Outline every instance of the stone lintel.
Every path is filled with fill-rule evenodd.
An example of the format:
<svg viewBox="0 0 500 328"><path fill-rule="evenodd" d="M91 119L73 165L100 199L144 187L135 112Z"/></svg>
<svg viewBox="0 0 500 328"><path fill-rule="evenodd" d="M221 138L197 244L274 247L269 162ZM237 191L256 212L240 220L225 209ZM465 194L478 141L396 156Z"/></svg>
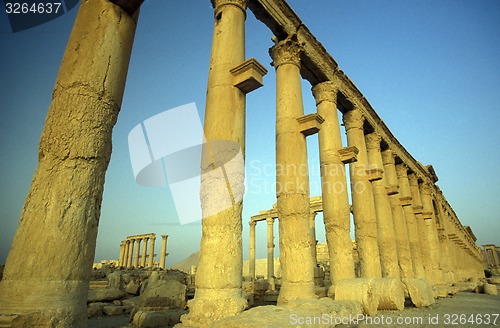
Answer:
<svg viewBox="0 0 500 328"><path fill-rule="evenodd" d="M415 205L413 206L414 212L415 214L419 214L423 213L423 206L419 205Z"/></svg>
<svg viewBox="0 0 500 328"><path fill-rule="evenodd" d="M113 3L119 6L129 14L131 15L135 13L144 1L145 0L109 0L109 2Z"/></svg>
<svg viewBox="0 0 500 328"><path fill-rule="evenodd" d="M320 128L320 126L324 121L324 120L320 115L316 113L312 113L312 114L305 115L301 117L297 118L299 125L300 132L304 134L306 136L312 135L318 132Z"/></svg>
<svg viewBox="0 0 500 328"><path fill-rule="evenodd" d="M378 168L373 168L375 169L370 169L366 170L366 173L368 177L369 181L373 182L374 181L381 180L382 178L383 170Z"/></svg>
<svg viewBox="0 0 500 328"><path fill-rule="evenodd" d="M389 185L385 187L387 192L387 195L394 195L399 193L399 186L397 185Z"/></svg>
<svg viewBox="0 0 500 328"><path fill-rule="evenodd" d="M422 212L422 213L424 220L432 219L432 217L433 213L431 212Z"/></svg>
<svg viewBox="0 0 500 328"><path fill-rule="evenodd" d="M358 148L354 146L349 146L351 147L346 147L339 149L340 160L345 164L354 163L352 162L357 162L357 156L359 152Z"/></svg>
<svg viewBox="0 0 500 328"><path fill-rule="evenodd" d="M408 206L412 205L412 197L410 196L405 196L407 197L402 197L400 198L401 206Z"/></svg>
<svg viewBox="0 0 500 328"><path fill-rule="evenodd" d="M259 88L263 86L262 77L268 73L267 69L254 58L250 58L231 70L234 77L233 85L239 89L246 94Z"/></svg>

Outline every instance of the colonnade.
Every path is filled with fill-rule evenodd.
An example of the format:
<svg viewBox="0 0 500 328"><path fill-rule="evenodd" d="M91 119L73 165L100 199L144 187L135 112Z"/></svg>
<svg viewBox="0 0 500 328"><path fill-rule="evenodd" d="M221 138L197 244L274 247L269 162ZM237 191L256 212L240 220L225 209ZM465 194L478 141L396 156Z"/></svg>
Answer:
<svg viewBox="0 0 500 328"><path fill-rule="evenodd" d="M134 267L135 268L139 267L150 268L154 267L155 245L156 236L153 232L148 234L144 234L129 236L120 243L120 250L118 262L120 266L128 268ZM170 254L166 252L168 235L161 235L162 239L161 253L159 260L159 267L164 269L166 257ZM149 244L149 254L147 250ZM142 245L142 254L141 251L141 243Z"/></svg>
<svg viewBox="0 0 500 328"><path fill-rule="evenodd" d="M500 269L500 247L493 244L485 244L487 245L483 245L484 256L486 263L486 268L487 268L494 269L492 268Z"/></svg>

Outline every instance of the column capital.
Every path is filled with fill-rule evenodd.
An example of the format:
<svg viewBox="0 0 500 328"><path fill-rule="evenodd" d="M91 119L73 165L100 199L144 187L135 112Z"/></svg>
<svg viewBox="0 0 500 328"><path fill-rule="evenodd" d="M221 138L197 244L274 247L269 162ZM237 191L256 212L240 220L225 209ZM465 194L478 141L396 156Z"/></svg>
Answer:
<svg viewBox="0 0 500 328"><path fill-rule="evenodd" d="M414 186L417 185L418 185L418 178L416 174L415 173L411 173L407 175L409 180L410 185Z"/></svg>
<svg viewBox="0 0 500 328"><path fill-rule="evenodd" d="M168 235L161 235L162 239L167 239L168 237Z"/></svg>
<svg viewBox="0 0 500 328"><path fill-rule="evenodd" d="M312 87L312 93L315 99L317 105L325 101L331 102L336 104L337 98L337 92L338 88L337 84L332 81L324 81L326 82L321 82Z"/></svg>
<svg viewBox="0 0 500 328"><path fill-rule="evenodd" d="M381 148L380 144L382 139L380 135L377 132L373 132L365 135L365 140L367 148L367 150L371 150L373 149L381 151L380 150Z"/></svg>
<svg viewBox="0 0 500 328"><path fill-rule="evenodd" d="M232 5L238 7L243 11L246 12L247 4L247 0L211 0L213 8L214 8L216 13L220 10L221 7L228 5Z"/></svg>
<svg viewBox="0 0 500 328"><path fill-rule="evenodd" d="M274 221L275 219L271 217L267 218L266 219L267 223L270 225L274 224Z"/></svg>
<svg viewBox="0 0 500 328"><path fill-rule="evenodd" d="M276 69L280 66L284 64L292 64L300 68L300 56L303 50L302 45L295 41L290 38L277 42L274 46L269 49L269 53L274 62L272 64Z"/></svg>
<svg viewBox="0 0 500 328"><path fill-rule="evenodd" d="M395 164L395 159L396 155L391 149L387 149L381 152L382 156L383 164L386 165Z"/></svg>
<svg viewBox="0 0 500 328"><path fill-rule="evenodd" d="M257 221L251 220L249 223L250 227L255 227L257 223Z"/></svg>
<svg viewBox="0 0 500 328"><path fill-rule="evenodd" d="M353 109L344 113L342 118L345 126L346 130L347 131L351 129L363 129L363 126L365 119L364 115L357 109Z"/></svg>
<svg viewBox="0 0 500 328"><path fill-rule="evenodd" d="M396 168L397 176L401 178L408 177L408 168L406 164L402 163L398 164L397 163Z"/></svg>

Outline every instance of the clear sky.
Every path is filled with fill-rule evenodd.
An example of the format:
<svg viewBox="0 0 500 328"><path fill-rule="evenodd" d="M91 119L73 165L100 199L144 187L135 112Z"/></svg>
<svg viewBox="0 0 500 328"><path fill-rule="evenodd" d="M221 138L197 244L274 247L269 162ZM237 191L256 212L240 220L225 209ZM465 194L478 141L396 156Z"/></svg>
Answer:
<svg viewBox="0 0 500 328"><path fill-rule="evenodd" d="M433 165L439 178L438 184L464 225L470 225L478 238L478 244L500 243L500 153L500 3L496 0L377 0L308 0L289 0L290 4L347 75L351 78L401 143L420 162ZM127 135L133 127L150 117L171 108L195 101L202 119L203 117L213 23L212 7L209 0L146 0L142 8L134 45L122 109L113 133L113 152L106 179L95 260L117 259L120 241L129 235L153 232L169 235L167 264L172 265L199 249L202 227L198 224L181 226L178 222L169 189L143 187L135 183L128 154ZM0 14L0 211L0 264L4 263L18 223L21 209L37 163L37 148L58 70L77 10L76 8L67 14L46 24L19 33L11 33L3 8ZM254 57L270 70L264 81L265 86L247 96L247 192L244 203L244 256L248 257L248 220L260 210L270 208L275 201L274 174L275 74L268 54L272 33L248 11L247 19L247 57ZM312 194L320 195L317 138L308 139ZM264 223L257 226L257 256L265 257L266 233ZM305 113L315 112L309 82L303 81ZM318 217L318 240L324 241L325 237Z"/></svg>

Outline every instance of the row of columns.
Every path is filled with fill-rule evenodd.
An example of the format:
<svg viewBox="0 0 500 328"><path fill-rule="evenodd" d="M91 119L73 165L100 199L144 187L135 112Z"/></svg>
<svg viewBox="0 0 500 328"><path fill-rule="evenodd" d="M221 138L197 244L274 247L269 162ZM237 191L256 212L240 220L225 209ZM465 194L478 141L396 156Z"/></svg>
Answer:
<svg viewBox="0 0 500 328"><path fill-rule="evenodd" d="M121 242L118 264L120 266L128 268L132 268L145 267L150 268L154 267L155 245L156 235L153 233L145 235L141 235L129 236ZM162 239L161 253L159 263L159 267L165 269L165 260L169 253L166 252L168 235L161 235ZM147 251L148 245L149 243L149 256ZM142 244L142 255L141 252L141 242Z"/></svg>
<svg viewBox="0 0 500 328"><path fill-rule="evenodd" d="M493 244L486 244L488 245L483 245L484 255L486 261L486 265L489 269L490 268L500 267L500 247Z"/></svg>

